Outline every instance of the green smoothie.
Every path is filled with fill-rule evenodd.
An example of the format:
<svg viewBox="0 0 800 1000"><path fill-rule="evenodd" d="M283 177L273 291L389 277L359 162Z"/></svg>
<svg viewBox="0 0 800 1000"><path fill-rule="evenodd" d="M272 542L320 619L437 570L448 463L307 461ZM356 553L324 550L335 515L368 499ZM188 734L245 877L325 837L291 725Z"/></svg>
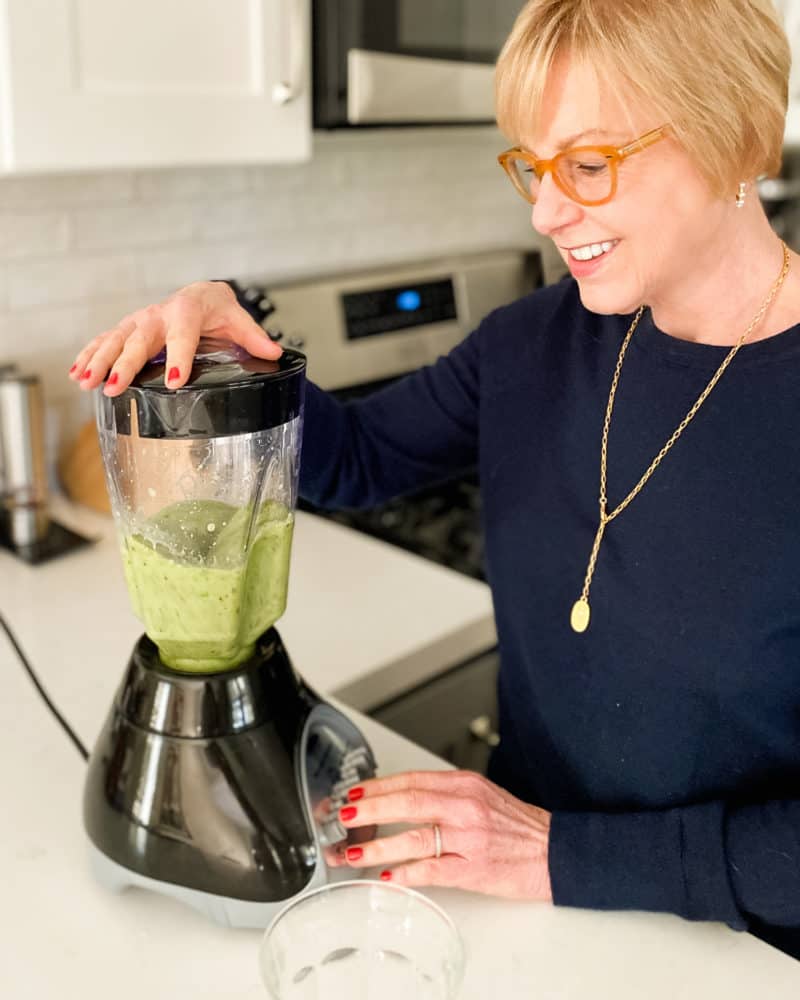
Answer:
<svg viewBox="0 0 800 1000"><path fill-rule="evenodd" d="M285 608L294 515L282 504L269 500L254 513L253 507L237 508L216 500L176 502L145 523L141 532L127 537L122 546L123 565L134 612L144 624L146 633L158 647L163 663L180 671L204 673L233 668L252 654L256 639L281 616Z"/></svg>

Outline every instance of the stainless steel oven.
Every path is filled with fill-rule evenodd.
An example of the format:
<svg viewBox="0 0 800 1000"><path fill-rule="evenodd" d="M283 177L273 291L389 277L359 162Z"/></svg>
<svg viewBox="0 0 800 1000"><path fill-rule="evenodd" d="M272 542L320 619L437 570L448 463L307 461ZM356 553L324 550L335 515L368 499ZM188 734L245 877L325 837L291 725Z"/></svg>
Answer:
<svg viewBox="0 0 800 1000"><path fill-rule="evenodd" d="M344 126L488 122L493 120L493 65L524 0L313 0L314 123L316 127L333 128Z"/></svg>

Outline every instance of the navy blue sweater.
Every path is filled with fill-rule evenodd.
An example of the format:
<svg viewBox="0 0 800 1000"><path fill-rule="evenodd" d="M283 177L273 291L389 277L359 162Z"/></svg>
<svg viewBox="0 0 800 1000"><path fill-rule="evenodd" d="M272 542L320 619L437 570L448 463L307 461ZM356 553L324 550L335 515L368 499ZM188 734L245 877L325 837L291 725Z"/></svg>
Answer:
<svg viewBox="0 0 800 1000"><path fill-rule="evenodd" d="M368 506L477 467L481 483L488 577L492 588L501 655L499 690L501 739L489 776L521 798L553 812L549 861L555 903L592 908L666 911L694 920L716 920L753 932L800 958L800 326L744 348L642 492L606 531L591 589L592 621L585 634L570 629L570 607L580 594L597 523L601 432L614 365L631 316L596 316L582 307L575 282L568 278L491 314L449 355L368 398L344 405L312 384L308 389L300 490L324 507ZM724 358L728 349L679 341L658 330L647 311L629 347L621 376L609 440L608 477L609 511L627 495Z"/></svg>

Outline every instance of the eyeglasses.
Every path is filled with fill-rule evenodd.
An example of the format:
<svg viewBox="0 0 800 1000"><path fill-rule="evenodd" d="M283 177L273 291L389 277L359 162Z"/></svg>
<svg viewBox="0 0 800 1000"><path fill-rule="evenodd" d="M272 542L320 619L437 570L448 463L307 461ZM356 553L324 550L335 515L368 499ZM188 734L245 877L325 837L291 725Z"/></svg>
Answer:
<svg viewBox="0 0 800 1000"><path fill-rule="evenodd" d="M622 161L654 144L663 138L669 126L663 125L648 132L622 147L604 146L583 146L562 151L551 159L540 159L517 146L498 155L498 161L510 178L517 191L531 204L535 204L545 174L549 171L560 190L570 198L586 207L606 204L614 197L617 187L618 166Z"/></svg>

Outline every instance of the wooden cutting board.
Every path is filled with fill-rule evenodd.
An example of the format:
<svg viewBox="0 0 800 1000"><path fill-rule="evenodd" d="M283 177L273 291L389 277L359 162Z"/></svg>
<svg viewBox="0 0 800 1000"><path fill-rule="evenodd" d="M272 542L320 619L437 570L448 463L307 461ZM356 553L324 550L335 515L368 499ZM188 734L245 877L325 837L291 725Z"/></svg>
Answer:
<svg viewBox="0 0 800 1000"><path fill-rule="evenodd" d="M111 509L106 484L103 464L95 422L91 419L82 427L73 443L66 449L59 463L58 469L61 482L68 497L73 500L101 513L111 513Z"/></svg>

